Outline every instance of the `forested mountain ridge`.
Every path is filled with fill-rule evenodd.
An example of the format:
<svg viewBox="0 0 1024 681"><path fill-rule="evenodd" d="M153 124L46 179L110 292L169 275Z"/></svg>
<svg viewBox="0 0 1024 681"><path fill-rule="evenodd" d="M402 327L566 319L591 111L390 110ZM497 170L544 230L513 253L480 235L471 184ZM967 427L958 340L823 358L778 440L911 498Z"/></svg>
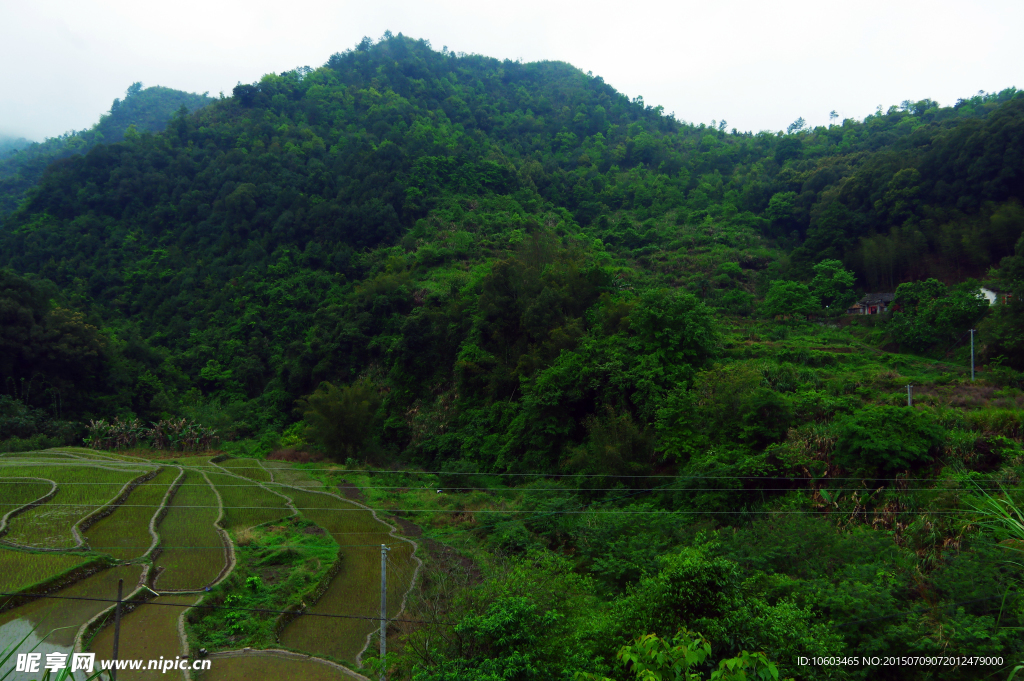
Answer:
<svg viewBox="0 0 1024 681"><path fill-rule="evenodd" d="M86 418L130 421L187 417L218 430L225 451L261 455L283 447L319 449L347 470L321 475L329 485L359 485L379 508L415 509L428 534L475 553L487 572L482 587L437 595L443 580L426 580L409 619L461 621L459 640L412 630L399 662L416 681L504 678L564 679L583 669L613 673L615 649L641 634L696 629L714 640L717 656L764 649L794 678L983 678L991 668L845 668L795 665L796 655L1021 655L1024 605L1004 556L1006 534L976 525L964 501L977 485L1020 487L1024 364L1024 96L1013 88L942 107L926 99L809 131L799 119L784 133L746 133L678 120L566 64L501 62L388 35L331 57L324 66L270 74L193 113L177 113L163 132L134 134L53 164L0 230L0 442L13 449L81 441ZM842 314L865 291L896 293L897 313L853 318ZM971 382L965 336L973 327L983 371ZM991 308L977 296L978 277L1012 301ZM440 471L434 477L379 471L394 467Z"/></svg>
<svg viewBox="0 0 1024 681"><path fill-rule="evenodd" d="M37 182L48 165L60 159L86 152L97 144L121 142L131 126L137 132L147 131L154 132L162 131L175 112L184 107L191 112L213 101L206 94L198 95L158 86L145 88L138 81L128 88L124 99L114 99L109 113L102 115L99 121L88 130L71 131L36 144L23 139L16 145L5 147L6 141L0 142L0 218L15 209L27 190Z"/></svg>
<svg viewBox="0 0 1024 681"><path fill-rule="evenodd" d="M572 258L588 263L594 293L616 291L638 276L649 285L687 288L720 309L746 314L769 279L808 276L813 262L840 257L868 288L889 288L906 279L931 275L950 280L978 274L1011 253L1023 226L1024 97L1012 89L940 108L928 99L854 121L807 131L798 120L787 134L726 132L726 125L687 125L564 63L523 64L434 50L400 35L335 55L320 69L301 68L235 88L234 96L187 115L180 110L163 134L140 133L53 165L22 208L6 220L0 238L3 265L57 282L67 302L140 349L117 376L120 404L144 415L174 410L190 386L226 404L262 400L255 430L286 417L290 404L325 379L348 380L389 357L381 344L393 320L422 324L426 281L460 275L445 287L479 286L484 263L505 257L528 234L539 243L564 239ZM472 306L453 315L447 354L430 365L449 375L468 332ZM520 350L545 341L540 329L522 338ZM132 93L111 118L148 91ZM582 319L584 306L562 319ZM794 249L788 270L780 255Z"/></svg>

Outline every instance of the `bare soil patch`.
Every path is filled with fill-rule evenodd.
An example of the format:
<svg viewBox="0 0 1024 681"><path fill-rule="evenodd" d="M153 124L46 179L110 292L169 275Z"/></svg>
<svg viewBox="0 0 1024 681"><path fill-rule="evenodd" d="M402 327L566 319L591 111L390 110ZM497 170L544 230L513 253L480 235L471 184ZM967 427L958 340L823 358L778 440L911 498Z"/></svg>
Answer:
<svg viewBox="0 0 1024 681"><path fill-rule="evenodd" d="M258 570L258 573L262 581L268 584L272 585L277 583L281 577L282 572L281 568L275 567L265 567Z"/></svg>
<svg viewBox="0 0 1024 681"><path fill-rule="evenodd" d="M402 518L388 514L385 519L386 521L397 525L401 533L408 537L421 537L424 531L416 524Z"/></svg>
<svg viewBox="0 0 1024 681"><path fill-rule="evenodd" d="M365 502L365 495L361 489L354 484L344 479L342 479L336 486L342 496L348 500L363 503Z"/></svg>
<svg viewBox="0 0 1024 681"><path fill-rule="evenodd" d="M433 565L457 565L469 575L470 583L479 583L482 579L482 575L473 560L461 554L452 548L433 539L423 537L423 529L418 525L408 520L392 515L386 515L384 520L397 526L402 534L408 537L416 538L421 548L426 552L429 563Z"/></svg>

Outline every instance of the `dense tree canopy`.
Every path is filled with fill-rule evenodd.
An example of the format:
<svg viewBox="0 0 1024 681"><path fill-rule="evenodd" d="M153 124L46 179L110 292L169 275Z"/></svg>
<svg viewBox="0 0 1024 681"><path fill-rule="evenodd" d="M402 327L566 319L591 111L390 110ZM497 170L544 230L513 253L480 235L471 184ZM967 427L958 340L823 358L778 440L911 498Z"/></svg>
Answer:
<svg viewBox="0 0 1024 681"><path fill-rule="evenodd" d="M540 442L544 460L585 437L584 421L610 408L651 423L660 394L715 355L714 332L705 306L748 315L771 279L803 278L814 282L775 281L762 311L789 319L850 303L856 287L891 287L911 277L978 275L1012 253L1022 231L1022 98L1012 89L940 108L925 100L831 127L752 134L680 122L565 64L510 62L433 50L425 42L394 36L334 55L322 68L299 68L236 87L232 96L188 113L207 99L134 84L96 128L61 147L90 150L53 164L21 208L5 219L0 235L1 265L57 283L61 308L81 309L110 330L111 348L124 347L115 408L154 418L194 403L188 389L231 409L244 435L291 420L291 405L323 381L346 384L373 366L392 388L385 398L387 437L423 453L482 446L482 432L424 438L414 420L398 417L419 401L453 400L505 432L489 460L526 457ZM909 348L937 342L958 331L969 314L936 325L925 310L895 333ZM795 247L788 272L778 254ZM29 167L17 153L4 167ZM178 109L161 133L169 105Z"/></svg>
<svg viewBox="0 0 1024 681"><path fill-rule="evenodd" d="M33 143L24 139L0 138L0 216L13 211L29 189L41 178L48 165L56 161L84 153L98 144L116 143L145 131L155 132L162 131L176 112L191 112L213 101L208 96L187 93L159 86L144 88L137 82L128 88L124 99L115 99L108 114L102 116L97 124L87 130L68 132L40 143Z"/></svg>

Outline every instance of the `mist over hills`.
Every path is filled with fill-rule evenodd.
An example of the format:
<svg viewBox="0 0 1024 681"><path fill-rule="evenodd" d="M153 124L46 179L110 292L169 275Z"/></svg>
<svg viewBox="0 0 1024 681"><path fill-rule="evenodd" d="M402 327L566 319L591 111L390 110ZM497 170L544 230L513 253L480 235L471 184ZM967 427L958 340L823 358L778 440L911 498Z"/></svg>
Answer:
<svg viewBox="0 0 1024 681"><path fill-rule="evenodd" d="M61 159L86 152L94 146L101 143L112 144L123 140L126 132L132 125L137 132L161 132L175 112L183 107L191 112L213 101L208 96L187 93L159 86L144 88L138 81L128 88L124 99L115 99L109 112L100 116L100 120L88 130L70 131L38 143L20 138L0 138L0 218L14 210L26 191L38 181L49 164Z"/></svg>
<svg viewBox="0 0 1024 681"><path fill-rule="evenodd" d="M31 141L22 137L14 137L0 134L0 157L4 156L12 152L23 148L31 144Z"/></svg>

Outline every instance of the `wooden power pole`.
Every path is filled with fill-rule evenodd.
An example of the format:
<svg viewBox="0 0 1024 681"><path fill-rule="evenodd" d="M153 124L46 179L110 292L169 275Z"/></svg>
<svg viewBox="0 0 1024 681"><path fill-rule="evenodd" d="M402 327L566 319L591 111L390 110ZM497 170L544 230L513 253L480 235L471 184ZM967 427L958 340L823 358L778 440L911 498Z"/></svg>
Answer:
<svg viewBox="0 0 1024 681"><path fill-rule="evenodd" d="M117 675L117 670L116 663L118 657L120 625L122 606L123 584L123 579L119 579L118 584L117 598L115 610L114 636L112 658L114 663L111 667L111 680L116 681Z"/></svg>

